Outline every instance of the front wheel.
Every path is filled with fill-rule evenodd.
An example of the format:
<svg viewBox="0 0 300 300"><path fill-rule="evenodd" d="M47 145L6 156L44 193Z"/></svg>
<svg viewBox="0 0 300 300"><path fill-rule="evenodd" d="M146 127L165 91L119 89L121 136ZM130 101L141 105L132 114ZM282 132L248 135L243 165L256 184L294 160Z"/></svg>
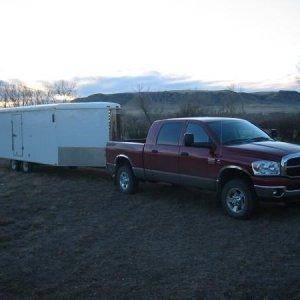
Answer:
<svg viewBox="0 0 300 300"><path fill-rule="evenodd" d="M247 219L251 217L255 211L257 204L257 198L254 191L249 184L245 181L237 179L235 179L226 183L222 189L221 198L224 210L230 216L239 219Z"/></svg>
<svg viewBox="0 0 300 300"><path fill-rule="evenodd" d="M133 172L130 166L126 165L119 167L117 173L117 183L119 187L119 189L122 193L131 194L135 193L137 189L138 185L138 181Z"/></svg>

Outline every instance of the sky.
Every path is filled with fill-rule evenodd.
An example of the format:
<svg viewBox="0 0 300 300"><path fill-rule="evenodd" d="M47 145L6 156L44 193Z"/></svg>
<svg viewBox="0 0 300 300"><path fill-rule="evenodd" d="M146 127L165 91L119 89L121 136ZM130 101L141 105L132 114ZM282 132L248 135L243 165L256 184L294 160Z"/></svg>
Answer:
<svg viewBox="0 0 300 300"><path fill-rule="evenodd" d="M82 95L98 92L114 92L131 91L141 84L152 90L175 89L219 89L234 84L242 90L262 90L299 89L295 82L300 61L300 0L102 0L0 0L0 80L18 79L36 86L39 82L63 79L77 81Z"/></svg>

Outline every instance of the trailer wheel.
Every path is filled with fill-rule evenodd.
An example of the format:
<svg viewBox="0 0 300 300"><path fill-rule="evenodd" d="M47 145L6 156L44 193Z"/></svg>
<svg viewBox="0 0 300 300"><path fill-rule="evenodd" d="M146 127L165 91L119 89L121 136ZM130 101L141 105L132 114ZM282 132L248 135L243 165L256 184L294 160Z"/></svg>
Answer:
<svg viewBox="0 0 300 300"><path fill-rule="evenodd" d="M20 169L20 162L16 160L11 160L10 163L10 167L12 171L19 171Z"/></svg>
<svg viewBox="0 0 300 300"><path fill-rule="evenodd" d="M124 166L120 166L117 171L117 182L119 189L122 193L131 194L132 194L136 192L138 187L138 181L134 174L133 173L132 168L128 165L122 165Z"/></svg>
<svg viewBox="0 0 300 300"><path fill-rule="evenodd" d="M71 166L67 167L69 170L77 170L79 168L76 166Z"/></svg>
<svg viewBox="0 0 300 300"><path fill-rule="evenodd" d="M25 173L31 173L32 171L32 164L28 162L22 162L22 171Z"/></svg>

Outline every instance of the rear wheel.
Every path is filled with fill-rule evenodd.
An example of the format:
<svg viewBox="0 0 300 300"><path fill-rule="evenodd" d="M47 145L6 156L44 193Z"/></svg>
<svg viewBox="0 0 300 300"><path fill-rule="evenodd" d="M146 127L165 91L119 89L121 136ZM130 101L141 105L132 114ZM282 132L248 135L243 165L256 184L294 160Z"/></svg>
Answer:
<svg viewBox="0 0 300 300"><path fill-rule="evenodd" d="M28 162L22 162L22 171L25 173L31 173L32 171L32 164Z"/></svg>
<svg viewBox="0 0 300 300"><path fill-rule="evenodd" d="M233 179L235 180L231 180L225 184L222 190L221 197L223 206L226 213L230 216L239 219L247 219L251 217L255 211L257 204L257 198L254 191L249 184L245 181L237 179Z"/></svg>
<svg viewBox="0 0 300 300"><path fill-rule="evenodd" d="M138 185L138 181L134 174L133 173L132 168L128 165L124 165L120 167L119 166L117 173L117 182L119 189L122 193L131 194L135 193L137 191Z"/></svg>
<svg viewBox="0 0 300 300"><path fill-rule="evenodd" d="M10 162L10 166L12 171L19 171L20 169L20 162L16 160L11 160Z"/></svg>

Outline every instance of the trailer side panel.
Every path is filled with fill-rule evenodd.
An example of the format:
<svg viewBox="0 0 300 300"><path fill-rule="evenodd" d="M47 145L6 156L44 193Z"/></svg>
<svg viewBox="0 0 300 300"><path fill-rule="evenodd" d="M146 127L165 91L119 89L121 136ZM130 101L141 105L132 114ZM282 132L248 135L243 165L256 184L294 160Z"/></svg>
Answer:
<svg viewBox="0 0 300 300"><path fill-rule="evenodd" d="M105 152L106 143L109 139L109 128L108 109L106 108L99 109L57 110L56 115L57 136L58 146L58 164L62 166L86 166L103 167L106 165Z"/></svg>

